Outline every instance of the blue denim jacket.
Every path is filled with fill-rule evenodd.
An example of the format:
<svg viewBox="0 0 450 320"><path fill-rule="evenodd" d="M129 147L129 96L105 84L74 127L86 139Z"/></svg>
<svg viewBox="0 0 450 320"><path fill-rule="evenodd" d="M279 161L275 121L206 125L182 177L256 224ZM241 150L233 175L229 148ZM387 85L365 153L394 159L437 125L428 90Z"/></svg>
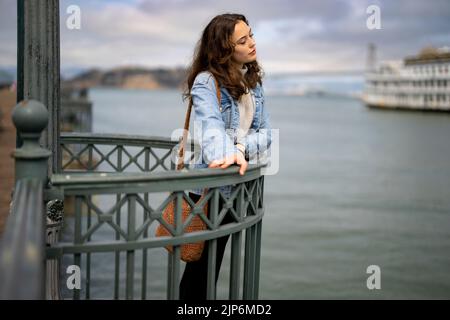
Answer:
<svg viewBox="0 0 450 320"><path fill-rule="evenodd" d="M239 127L240 117L238 103L230 94L226 88L220 86L221 96L221 103L219 107L215 83L215 79L209 71L203 71L196 76L191 90L191 94L193 101L193 127L194 138L200 142L201 148L199 157L193 166L195 169L206 168L211 161L229 156L238 151L235 145L236 141L236 131ZM264 91L262 86L258 83L252 91L255 103L255 110L253 120L249 130L245 138L245 152L247 160L252 159L258 154L267 150L270 146L272 140L272 136L270 130L269 114L264 102ZM231 194L233 185L220 187L220 191L227 197ZM202 193L203 189L195 189L190 192L198 194Z"/></svg>

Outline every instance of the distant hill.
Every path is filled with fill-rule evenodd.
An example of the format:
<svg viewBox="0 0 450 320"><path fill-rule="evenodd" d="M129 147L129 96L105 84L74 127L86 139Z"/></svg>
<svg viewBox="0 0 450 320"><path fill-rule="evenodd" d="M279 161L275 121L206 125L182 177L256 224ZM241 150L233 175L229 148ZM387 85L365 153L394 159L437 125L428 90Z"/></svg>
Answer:
<svg viewBox="0 0 450 320"><path fill-rule="evenodd" d="M176 88L181 88L182 83L185 79L186 73L186 69L182 68L164 69L165 68L150 69L138 67L121 67L108 70L92 69L84 72L70 79L63 81L63 86L80 88L95 87L113 87L122 88L145 89Z"/></svg>

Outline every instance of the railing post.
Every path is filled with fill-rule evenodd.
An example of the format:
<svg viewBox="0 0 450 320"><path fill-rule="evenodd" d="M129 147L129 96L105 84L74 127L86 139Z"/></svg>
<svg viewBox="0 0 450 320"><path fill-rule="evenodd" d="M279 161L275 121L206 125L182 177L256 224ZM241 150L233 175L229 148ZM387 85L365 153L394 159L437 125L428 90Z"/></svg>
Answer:
<svg viewBox="0 0 450 320"><path fill-rule="evenodd" d="M33 100L26 100L19 103L15 108L13 112L13 121L23 142L22 147L16 150L13 155L15 159L15 181L25 178L36 178L43 182L45 193L44 200L48 201L46 205L46 219L47 225L45 238L47 244L53 244L57 242L62 222L63 198L55 189L46 188L48 181L48 160L51 155L50 151L40 146L40 140L42 132L46 127L48 122L49 114L46 107L40 102ZM59 286L59 260L50 260L46 262L46 292L45 297L48 299L60 299Z"/></svg>
<svg viewBox="0 0 450 320"><path fill-rule="evenodd" d="M41 140L43 146L52 151L52 155L48 162L49 174L60 172L61 156L59 142L60 130L59 126L60 110L60 45L59 0L17 0L18 23L17 76L17 101L34 99L43 103L48 110L48 124L42 133ZM20 140L17 145L20 146Z"/></svg>
<svg viewBox="0 0 450 320"><path fill-rule="evenodd" d="M15 159L15 182L16 189L12 205L12 211L9 217L3 245L3 255L0 260L3 269L0 276L6 278L1 280L4 291L1 296L5 298L9 297L22 299L45 298L45 248L44 231L45 219L43 207L43 188L48 182L48 169L47 162L52 153L38 144L42 131L46 128L48 121L48 111L41 102L30 100L32 101L23 101L14 108L12 118L15 125L23 140L22 147L15 150L12 155ZM31 292L22 289L31 286Z"/></svg>
<svg viewBox="0 0 450 320"><path fill-rule="evenodd" d="M24 100L15 106L12 116L13 121L23 141L21 148L15 150L13 156L15 159L15 182L25 178L36 178L41 181L46 185L48 180L48 160L51 155L50 151L40 146L39 141L42 132L46 127L48 123L48 112L45 106L40 102L33 100Z"/></svg>
<svg viewBox="0 0 450 320"><path fill-rule="evenodd" d="M46 226L46 244L51 246L59 241L60 232L63 220L64 196L59 190L52 188L47 189L45 198L46 204L47 225ZM48 259L46 263L46 300L57 300L61 299L59 287L60 261L59 259Z"/></svg>
<svg viewBox="0 0 450 320"><path fill-rule="evenodd" d="M52 151L45 159L45 164L49 168L43 171L41 158L29 161L24 158L18 161L19 168L16 167L16 180L23 176L32 175L41 175L46 172L45 183L48 176L61 171L61 156L59 140L60 132L59 124L60 112L60 38L59 11L59 0L17 0L17 101L33 99L43 102L48 112L45 116L46 120L43 132L39 132L39 137L44 147ZM58 214L62 219L62 199L49 198L53 192L46 192L48 230L47 235L47 243L56 241L56 237L61 224L61 218L54 219ZM53 270L53 277L58 277L55 261L49 261L46 271ZM17 147L22 146L23 138L18 129L17 142ZM45 150L37 150L36 156L43 155ZM39 167L36 174L32 171L35 167ZM47 286L52 280L47 279ZM59 296L53 292L52 297ZM32 153L36 150L27 150ZM43 175L38 178L44 179ZM29 165L30 161L34 163Z"/></svg>

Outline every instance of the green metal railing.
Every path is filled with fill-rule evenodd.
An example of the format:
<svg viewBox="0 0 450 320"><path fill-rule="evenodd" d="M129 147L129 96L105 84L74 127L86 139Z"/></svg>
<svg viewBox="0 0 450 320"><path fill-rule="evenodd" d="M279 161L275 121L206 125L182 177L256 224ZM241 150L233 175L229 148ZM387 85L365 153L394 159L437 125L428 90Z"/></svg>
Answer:
<svg viewBox="0 0 450 320"><path fill-rule="evenodd" d="M39 137L46 124L48 114L44 106L37 102L23 102L16 107L14 119L19 133L24 141L23 146L15 151L17 185L4 241L0 272L5 275L14 275L4 288L2 297L15 292L12 288L21 288L25 279L34 278L36 289L33 297L56 299L61 297L60 291L67 284L60 266L63 260L79 267L83 274L82 289L73 288L73 299L81 299L83 289L85 299L93 298L91 292L95 278L92 273L93 253L114 253L114 269L108 277L113 289L112 299L134 299L138 290L140 299L146 299L149 277L152 271L148 263L148 250L173 246L173 253L162 251L167 257L166 299L178 299L181 266L180 252L182 244L209 240L208 250L207 299L215 299L217 295L215 279L217 246L217 239L226 235L231 235L229 299L257 299L259 287L259 266L262 218L264 213L263 196L264 177L261 173L262 165L249 165L245 175L241 176L235 166L224 169L204 169L175 171L171 155L177 143L166 138L152 137L74 134L65 134L59 139L63 153L62 173L53 174L47 179L47 161L51 153L39 146ZM183 230L194 215L199 215L208 227L205 231L185 234ZM174 200L177 215L174 226L168 225L161 217L163 210ZM203 200L195 205L186 192L195 188L207 188L208 192ZM25 259L8 260L8 252L18 257L28 254L32 244L38 247L35 264ZM181 203L184 198L191 207L191 217L181 225ZM171 236L155 238L153 231L160 222L170 231ZM63 217L58 217L55 202L65 200L65 211ZM61 218L68 226L73 220L73 233L68 232L69 228L58 229L62 226ZM231 195L226 195L220 187L233 185ZM141 267L137 268L137 252L142 253ZM203 208L208 202L209 216L203 215ZM221 224L226 215L230 215L232 222ZM37 241L36 237L47 237L47 243ZM121 272L121 263L124 259L126 272ZM42 282L45 278L46 292L43 296ZM121 288L125 288L125 295L120 295ZM15 295L19 298L29 297L22 294ZM192 158L196 153L188 153L188 158ZM74 204L72 210L69 204L72 198ZM47 217L47 232L43 222ZM196 146L190 141L191 151ZM140 289L134 287L139 280ZM107 201L99 201L103 197L107 197ZM25 231L24 237L17 237ZM46 202L47 212L43 209ZM44 257L46 252L46 268Z"/></svg>
<svg viewBox="0 0 450 320"><path fill-rule="evenodd" d="M63 172L69 171L72 172L78 170L85 172L91 172L100 170L112 172L122 172L128 169L132 169L143 172L152 172L158 170L174 170L174 162L170 160L173 153L173 148L177 146L177 142L164 137L155 137L124 135L98 134L93 135L88 133L61 133L60 143L63 154L62 167ZM199 148L193 141L189 141L189 146L186 158L190 161L197 155L193 151Z"/></svg>
<svg viewBox="0 0 450 320"><path fill-rule="evenodd" d="M22 179L16 183L10 218L7 223L0 248L0 299L40 299L44 296L45 282L45 269L44 265L45 257L45 249L44 236L45 232L43 198L43 183L37 179Z"/></svg>
<svg viewBox="0 0 450 320"><path fill-rule="evenodd" d="M80 265L82 256L86 258L85 298L90 298L91 254L101 252L115 252L114 292L113 298L118 299L120 286L120 252L126 252L126 263L125 298L134 298L134 279L135 251L142 250L142 267L141 298L146 299L147 277L147 249L174 245L175 249L168 259L167 299L177 299L180 267L180 244L210 239L209 254L210 258L216 256L216 239L225 235L232 234L229 298L235 299L239 298L242 232L246 230L243 290L243 298L250 299L257 298L258 291L261 221L263 213L263 177L261 173L262 166L254 165L249 167L244 177L240 176L236 167L223 170L203 169L180 172L169 171L169 167L173 168L170 155L177 143L168 139L155 137L151 138L104 135L66 134L61 137L61 146L68 156L64 158L63 173L52 176L51 181L53 188L61 189L66 196L72 196L75 200L73 241L55 244L47 250L50 258L60 258L66 254L72 254L74 265ZM175 201L176 207L180 206L183 198L191 204L193 214L199 214L208 200L210 204L210 217L201 216L207 225L209 230L193 234L183 234L183 227L179 224L173 228L165 223L161 218L162 211L171 201ZM102 225L108 225L115 233L113 241L104 241L97 243L91 239ZM196 206L184 192L194 188L208 188L208 192L203 202ZM214 283L215 259L211 258L208 265L208 298L213 299L217 296ZM171 232L172 237L156 238L150 235L149 228L160 222ZM107 208L101 208L93 202L94 197L107 194L115 195ZM234 185L233 191L228 198L220 192L220 186ZM232 215L235 222L220 226L221 222L228 213ZM150 200L152 194L165 193L163 199L154 203ZM142 209L143 217L141 224L137 224L137 208ZM78 162L78 167L73 173L67 168L72 163ZM139 172L122 172L133 164ZM79 290L75 290L73 298L77 299L81 298ZM82 221L83 216L87 216L84 228ZM124 220L122 210L128 211ZM97 217L97 222L92 224L93 216ZM102 172L92 172L98 168ZM80 168L86 172L80 174ZM131 153L130 148L136 149Z"/></svg>
<svg viewBox="0 0 450 320"><path fill-rule="evenodd" d="M244 177L238 174L238 168L188 170L175 173L171 156L177 143L165 138L153 137L71 134L60 134L60 13L59 0L18 0L17 4L18 22L18 77L17 101L25 100L18 104L13 116L18 134L15 162L16 187L0 255L1 297L59 299L67 275L60 267L68 256L83 272L83 287L73 291L73 298L80 299L83 290L85 299L93 298L92 289L98 289L91 269L96 253L114 253L114 268L106 281L113 284L113 299L121 298L121 288L125 287L125 298L135 298L135 280L140 278L140 297L146 299L149 279L148 251L170 245L174 246L174 253L167 253L167 299L179 298L178 286L181 268L180 244L204 240L209 241L208 282L207 296L210 300L216 298L215 276L215 262L217 238L231 234L231 250L229 298L254 299L258 298L261 227L263 211L264 178L261 172L264 165L250 165ZM181 223L168 228L173 236L154 238L152 228L162 222L161 213L169 202L174 200L179 214L182 198L190 201L185 192L194 188L208 188L208 194L202 203L195 205L191 202L191 215L200 214L209 230L185 235ZM222 193L220 186L235 185L229 198ZM142 271L138 278L136 261L138 253L142 252ZM120 268L121 255L125 256L125 280ZM111 238L106 238L101 232L104 227L111 228ZM207 218L202 213L207 200L211 214ZM220 225L226 214L231 215L233 222ZM73 234L70 233L70 221L73 221ZM188 157L195 157L197 153L191 152ZM101 199L106 197L110 200L102 203ZM31 285L31 290L21 290Z"/></svg>
<svg viewBox="0 0 450 320"><path fill-rule="evenodd" d="M13 111L13 121L23 141L23 145L13 153L15 160L15 186L10 213L1 242L0 251L0 299L42 299L45 295L45 230L44 189L47 179L47 162L51 154L48 150L40 147L39 141L42 131L47 126L48 118L48 113L44 105L36 101L23 101L16 106Z"/></svg>

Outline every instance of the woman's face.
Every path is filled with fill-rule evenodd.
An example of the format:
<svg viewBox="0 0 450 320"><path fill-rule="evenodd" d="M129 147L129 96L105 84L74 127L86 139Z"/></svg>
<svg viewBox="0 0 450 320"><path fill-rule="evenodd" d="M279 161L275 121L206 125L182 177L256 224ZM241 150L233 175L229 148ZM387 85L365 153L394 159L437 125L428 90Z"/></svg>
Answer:
<svg viewBox="0 0 450 320"><path fill-rule="evenodd" d="M246 63L252 62L256 60L256 49L255 42L253 38L253 34L250 27L243 21L239 20L235 27L234 32L232 36L232 41L235 46L234 48L233 59L242 66Z"/></svg>

